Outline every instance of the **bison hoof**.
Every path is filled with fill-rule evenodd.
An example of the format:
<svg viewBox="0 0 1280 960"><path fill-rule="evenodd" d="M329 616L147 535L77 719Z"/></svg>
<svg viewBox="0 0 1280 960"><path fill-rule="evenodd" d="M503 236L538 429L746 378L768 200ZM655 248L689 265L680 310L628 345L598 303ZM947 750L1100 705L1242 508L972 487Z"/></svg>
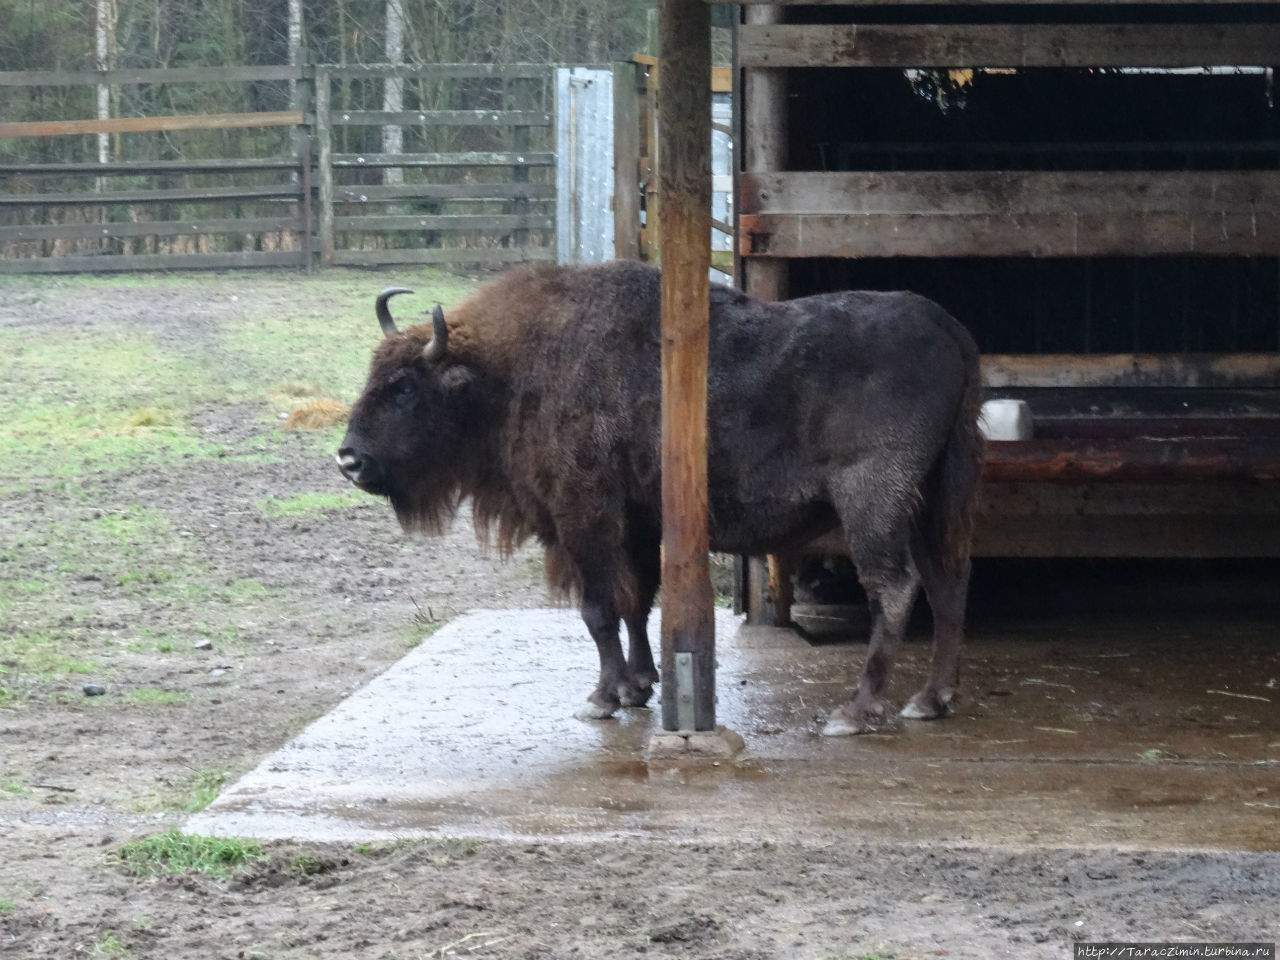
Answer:
<svg viewBox="0 0 1280 960"><path fill-rule="evenodd" d="M573 714L576 718L584 720L598 720L611 718L617 708L617 704L600 703L594 695Z"/></svg>
<svg viewBox="0 0 1280 960"><path fill-rule="evenodd" d="M904 718L928 720L937 719L947 715L950 711L950 705L954 695L949 691L940 691L924 690L917 694L904 706L899 715Z"/></svg>
<svg viewBox="0 0 1280 960"><path fill-rule="evenodd" d="M885 723L887 715L885 705L881 702L877 702L873 706L863 709L845 705L833 710L821 732L825 736L840 736L853 735L877 731Z"/></svg>
<svg viewBox="0 0 1280 960"><path fill-rule="evenodd" d="M624 707L645 707L652 695L652 687L638 684L625 685L620 684L618 690L620 704Z"/></svg>

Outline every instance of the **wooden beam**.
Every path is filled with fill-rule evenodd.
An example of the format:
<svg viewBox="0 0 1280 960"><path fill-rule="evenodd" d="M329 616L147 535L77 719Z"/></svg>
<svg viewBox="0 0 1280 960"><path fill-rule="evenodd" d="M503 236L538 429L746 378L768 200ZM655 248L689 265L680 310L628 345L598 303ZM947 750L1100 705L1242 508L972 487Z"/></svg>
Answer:
<svg viewBox="0 0 1280 960"><path fill-rule="evenodd" d="M293 183L282 184L254 186L197 187L169 189L111 191L99 193L87 191L47 194L0 194L0 206L66 205L71 206L81 205L134 204L158 202L205 202L233 200L299 199L301 186Z"/></svg>
<svg viewBox="0 0 1280 960"><path fill-rule="evenodd" d="M1013 256L1272 255L1280 252L1280 171L1158 171L747 173L739 178L739 241L742 254L749 257Z"/></svg>
<svg viewBox="0 0 1280 960"><path fill-rule="evenodd" d="M238 159L207 160L145 160L119 161L102 164L94 162L76 162L43 164L23 163L0 163L0 175L9 174L63 176L77 174L90 174L96 176L133 175L153 173L195 174L253 172L267 170L297 170L299 162L296 158Z"/></svg>
<svg viewBox="0 0 1280 960"><path fill-rule="evenodd" d="M334 168L373 168L392 167L415 168L445 168L469 166L555 166L556 158L553 152L530 152L522 154L508 151L482 152L426 153L383 154L379 153L357 154L332 154L331 161Z"/></svg>
<svg viewBox="0 0 1280 960"><path fill-rule="evenodd" d="M530 214L472 214L424 215L400 214L390 215L336 216L333 220L333 229L337 232L353 231L368 232L409 231L445 231L449 232L472 231L554 230L555 217Z"/></svg>
<svg viewBox="0 0 1280 960"><path fill-rule="evenodd" d="M1178 354L1051 354L985 355L982 359L983 380L989 388L1049 388L1104 387L1280 389L1280 353L1206 354L1182 353Z"/></svg>
<svg viewBox="0 0 1280 960"><path fill-rule="evenodd" d="M155 270L222 269L257 267L303 267L304 254L302 250L290 251L250 251L186 255L168 254L92 255L18 259L0 259L0 274L32 274L130 272Z"/></svg>
<svg viewBox="0 0 1280 960"><path fill-rule="evenodd" d="M556 195L555 184L523 182L501 183L410 183L386 186L380 185L338 185L333 188L335 203L362 203L409 199L464 199L485 200L522 198L533 200L554 200Z"/></svg>
<svg viewBox="0 0 1280 960"><path fill-rule="evenodd" d="M301 231L304 227L300 216L228 219L195 219L183 221L99 222L0 225L0 242L31 241L53 239L91 239L154 236L200 236L224 234L246 234L284 230Z"/></svg>
<svg viewBox="0 0 1280 960"><path fill-rule="evenodd" d="M711 188L710 137L710 21L708 7L685 0L659 0L659 41L665 81L659 97L661 228L663 255L661 283L663 592L661 677L664 729L708 731L715 729L715 670L713 596L710 580L707 514L707 401Z"/></svg>
<svg viewBox="0 0 1280 960"><path fill-rule="evenodd" d="M991 215L742 215L739 219L739 243L744 258L834 257L1074 257L1195 255L1200 256L1274 256L1280 253L1280 215L1273 213L1230 215L1132 214L1120 209L1111 215L1045 214Z"/></svg>
<svg viewBox="0 0 1280 960"><path fill-rule="evenodd" d="M1057 171L757 172L751 169L740 177L739 198L742 212L751 214L802 213L807 214L1000 215L1072 212L1083 214L1107 214L1119 209L1148 213L1246 213L1273 208L1280 197L1280 171Z"/></svg>
<svg viewBox="0 0 1280 960"><path fill-rule="evenodd" d="M53 70L0 72L0 87L39 86L115 85L165 83L225 83L304 79L307 74L306 67L287 65L269 65L265 66L226 66L212 67L120 69L101 71L63 71Z"/></svg>
<svg viewBox="0 0 1280 960"><path fill-rule="evenodd" d="M743 128L746 134L743 149L744 169L754 171L784 171L787 165L788 135L787 86L786 73L781 68L758 68L743 69ZM746 560L747 611L749 623L783 627L790 625L790 571L780 558L751 557ZM789 266L781 260L758 258L747 260L740 231L737 235L736 254L740 261L739 275L747 292L758 299L775 301L787 298ZM782 9L774 6L758 6L746 9L744 16L746 26L761 28L781 23Z"/></svg>
<svg viewBox="0 0 1280 960"><path fill-rule="evenodd" d="M1269 66L1280 48L1280 25L1265 23L1243 24L1052 24L744 25L739 32L739 63L744 67L1136 67L1171 68L1217 66Z"/></svg>
<svg viewBox="0 0 1280 960"><path fill-rule="evenodd" d="M0 123L0 137L35 137L88 134L255 128L302 125L305 116L299 111L279 111L236 114L221 114L87 120L45 121Z"/></svg>
<svg viewBox="0 0 1280 960"><path fill-rule="evenodd" d="M552 115L539 111L490 110L360 111L333 112L329 122L334 126L381 126L389 124L444 126L520 126L543 127L552 125Z"/></svg>
<svg viewBox="0 0 1280 960"><path fill-rule="evenodd" d="M329 65L325 67L331 77L339 79L384 79L390 77L433 80L478 78L489 78L509 80L550 78L555 68L552 64L479 64L440 63L419 65L399 64L377 64L354 66Z"/></svg>
<svg viewBox="0 0 1280 960"><path fill-rule="evenodd" d="M640 259L640 196L641 184L640 163L641 85L635 63L617 63L612 70L613 96L614 252L617 259Z"/></svg>
<svg viewBox="0 0 1280 960"><path fill-rule="evenodd" d="M953 3L941 2L937 6L973 6L978 7L996 5L1015 8L1025 6L1059 5L1108 7L1121 5L1150 8L1159 6L1198 5L1231 7L1246 4L1255 5L1259 0L1013 0L958 0ZM707 4L716 5L732 3L746 7L759 6L863 6L878 7L921 6L920 0L704 0Z"/></svg>
<svg viewBox="0 0 1280 960"><path fill-rule="evenodd" d="M329 262L336 265L369 266L396 264L510 263L531 261L552 260L555 255L554 247L456 247L362 250L334 250Z"/></svg>

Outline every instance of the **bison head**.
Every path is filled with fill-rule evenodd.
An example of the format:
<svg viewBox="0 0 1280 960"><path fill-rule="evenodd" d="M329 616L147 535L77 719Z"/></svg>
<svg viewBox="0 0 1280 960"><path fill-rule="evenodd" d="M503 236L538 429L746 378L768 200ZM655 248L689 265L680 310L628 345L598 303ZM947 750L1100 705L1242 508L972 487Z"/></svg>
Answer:
<svg viewBox="0 0 1280 960"><path fill-rule="evenodd" d="M475 377L471 369L448 355L448 331L441 306L434 307L430 329L424 324L399 331L386 303L393 295L412 292L403 288L387 288L376 299L376 314L385 337L375 352L365 389L352 408L348 428L336 458L343 474L360 489L389 499L404 527L435 529L445 513L450 513L465 493L465 466L476 454L464 441L475 433L469 421L474 414L469 399Z"/></svg>

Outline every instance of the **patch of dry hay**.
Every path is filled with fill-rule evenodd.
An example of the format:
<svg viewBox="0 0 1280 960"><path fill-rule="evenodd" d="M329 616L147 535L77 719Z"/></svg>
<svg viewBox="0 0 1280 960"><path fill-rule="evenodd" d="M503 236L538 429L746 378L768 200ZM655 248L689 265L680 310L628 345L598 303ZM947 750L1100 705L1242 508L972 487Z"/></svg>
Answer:
<svg viewBox="0 0 1280 960"><path fill-rule="evenodd" d="M347 420L350 410L349 406L334 400L321 398L310 402L292 411L282 424L285 429L315 430L327 429Z"/></svg>

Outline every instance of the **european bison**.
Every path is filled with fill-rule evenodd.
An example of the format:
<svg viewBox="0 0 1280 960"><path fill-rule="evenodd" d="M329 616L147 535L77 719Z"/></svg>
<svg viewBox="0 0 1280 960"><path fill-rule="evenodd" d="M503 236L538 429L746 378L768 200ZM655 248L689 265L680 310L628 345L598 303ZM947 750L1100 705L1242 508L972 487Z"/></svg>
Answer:
<svg viewBox="0 0 1280 960"><path fill-rule="evenodd" d="M400 288L380 293L375 309L384 334L337 457L342 471L358 488L389 499L403 528L433 530L470 496L478 535L494 533L502 549L533 535L545 546L550 583L580 595L582 617L600 652L600 680L580 715L604 719L621 706L644 705L658 679L645 627L659 585L660 483L659 272L637 262L516 269L485 285L446 317L437 305L430 323L397 330L386 303ZM712 286L710 316L709 437L709 525L713 550L744 554L783 552L842 522L874 618L867 660L859 685L824 726L828 735L863 732L886 720L882 696L918 587L923 584L935 617L933 661L930 679L901 712L904 717L935 718L946 713L955 691L969 571L969 548L983 449L976 423L981 391L977 349L967 330L933 302L907 292L841 292L776 303L761 302L731 288ZM625 659L619 637L620 617L630 637Z"/></svg>

